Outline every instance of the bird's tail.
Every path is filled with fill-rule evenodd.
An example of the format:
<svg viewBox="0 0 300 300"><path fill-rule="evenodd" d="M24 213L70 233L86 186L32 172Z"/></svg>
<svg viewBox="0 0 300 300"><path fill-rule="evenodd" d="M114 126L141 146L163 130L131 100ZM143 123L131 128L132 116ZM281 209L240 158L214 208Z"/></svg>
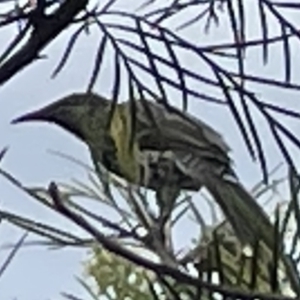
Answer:
<svg viewBox="0 0 300 300"><path fill-rule="evenodd" d="M256 240L262 240L270 246L273 246L271 237L274 236L274 229L267 215L262 208L244 187L236 181L232 180L227 180L214 174L206 174L204 184L215 200L232 226L237 236L244 245L252 245L258 241Z"/></svg>
<svg viewBox="0 0 300 300"><path fill-rule="evenodd" d="M275 228L270 221L267 215L262 208L251 195L239 182L222 178L214 174L206 174L204 184L222 210L226 218L230 223L236 235L243 245L244 246L249 245L253 249L254 245L264 245L264 251L267 251L271 264L275 248L280 254L279 260L283 263L285 271L285 275L294 291L299 295L300 290L297 273L287 256L283 254L282 241L275 240L276 235Z"/></svg>

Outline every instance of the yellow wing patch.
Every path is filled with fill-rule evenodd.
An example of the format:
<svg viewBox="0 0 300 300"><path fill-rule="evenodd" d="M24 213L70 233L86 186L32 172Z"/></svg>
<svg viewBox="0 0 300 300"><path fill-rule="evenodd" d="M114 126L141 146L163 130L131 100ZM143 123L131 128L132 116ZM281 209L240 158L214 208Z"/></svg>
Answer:
<svg viewBox="0 0 300 300"><path fill-rule="evenodd" d="M139 156L140 151L137 140L135 138L132 146L131 141L131 134L135 134L131 132L131 125L132 119L129 112L128 108L121 105L117 105L113 114L110 126L110 134L115 144L117 151L116 155L120 169L124 177L129 181L133 183L139 183L141 174L140 175Z"/></svg>

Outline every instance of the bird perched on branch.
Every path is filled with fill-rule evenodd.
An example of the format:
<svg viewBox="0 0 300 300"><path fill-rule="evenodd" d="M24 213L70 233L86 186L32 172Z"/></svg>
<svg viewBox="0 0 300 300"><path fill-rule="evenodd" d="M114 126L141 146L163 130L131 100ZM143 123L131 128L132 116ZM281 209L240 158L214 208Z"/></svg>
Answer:
<svg viewBox="0 0 300 300"><path fill-rule="evenodd" d="M182 190L198 191L203 186L207 188L229 220L241 241L246 244L252 244L259 238L270 239L272 227L265 213L252 197L242 186L236 177L228 154L230 149L220 134L208 125L196 118L173 107L166 107L160 104L146 100L130 101L114 105L112 101L93 93L78 93L69 95L45 107L15 119L13 123L29 121L43 121L55 123L64 129L72 133L88 145L93 160L95 164L101 163L107 170L126 179L132 183L150 188L158 192L165 191L168 186L176 189L176 193Z"/></svg>
<svg viewBox="0 0 300 300"><path fill-rule="evenodd" d="M241 184L235 174L229 154L230 149L220 134L211 127L200 120L171 106L166 106L146 100L133 100L117 104L99 95L91 93L80 93L69 95L45 107L15 119L13 123L29 121L44 121L54 123L73 134L88 145L95 167L100 163L109 171L128 180L129 182L152 189L156 191L158 200L165 201L166 198L175 199L180 190L196 191L204 187L210 192L230 223L236 235L243 245L255 246L259 240L271 249L275 249L277 245L274 239L275 234L274 229L263 209ZM294 271L290 271L290 279Z"/></svg>
<svg viewBox="0 0 300 300"><path fill-rule="evenodd" d="M192 116L173 107L166 107L160 104L144 100L123 102L115 105L109 100L99 95L91 93L81 93L69 95L39 110L29 113L14 120L13 123L28 121L45 121L55 123L73 134L87 144L96 165L100 163L108 170L128 180L129 182L155 190L162 198L172 192L175 196L182 189L196 191L202 187L206 187L220 207L243 244L252 245L261 239L272 248L274 244L274 230L267 216L260 206L239 182L232 168L232 164L228 154L230 149L220 134L208 125Z"/></svg>

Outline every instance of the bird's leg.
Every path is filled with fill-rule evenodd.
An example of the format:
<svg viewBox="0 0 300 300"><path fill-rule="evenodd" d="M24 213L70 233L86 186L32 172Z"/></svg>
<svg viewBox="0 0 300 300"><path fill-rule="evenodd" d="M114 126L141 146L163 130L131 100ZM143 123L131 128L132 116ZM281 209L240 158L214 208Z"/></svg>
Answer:
<svg viewBox="0 0 300 300"><path fill-rule="evenodd" d="M170 186L165 185L167 186L163 186L157 191L156 195L160 210L159 215L158 222L158 226L161 233L162 239L167 248L170 250L172 249L171 231L172 227L172 220L171 218L174 205L179 194L179 191L177 187L173 186L174 187Z"/></svg>
<svg viewBox="0 0 300 300"><path fill-rule="evenodd" d="M172 184L168 183L164 183L162 179L162 184L156 192L156 196L160 211L159 212L158 224L161 232L162 238L165 244L169 250L172 250L171 230L172 228L172 220L171 218L175 203L179 195L180 191L179 186L176 179ZM174 170L174 166L173 162L169 161L168 163L167 170L164 170L165 173L164 176L165 179L176 176Z"/></svg>
<svg viewBox="0 0 300 300"><path fill-rule="evenodd" d="M172 158L171 153L155 151L147 151L143 150L139 158L140 162L140 165L143 169L143 175L141 179L141 185L148 186L155 178L156 182L156 198L159 211L158 221L153 228L155 234L167 248L168 250L172 250L171 233L171 217L175 202L180 192L178 175L175 171L176 166Z"/></svg>

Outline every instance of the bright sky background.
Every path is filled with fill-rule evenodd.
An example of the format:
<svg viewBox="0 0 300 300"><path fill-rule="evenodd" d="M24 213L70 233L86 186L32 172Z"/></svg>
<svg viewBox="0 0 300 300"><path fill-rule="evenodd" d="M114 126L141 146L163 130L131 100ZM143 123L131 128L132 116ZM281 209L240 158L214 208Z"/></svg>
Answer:
<svg viewBox="0 0 300 300"><path fill-rule="evenodd" d="M48 149L54 149L71 155L89 163L89 156L85 146L67 133L53 126L38 123L15 126L10 125L11 120L23 113L42 106L66 94L77 91L83 91L87 86L93 61L92 56L98 44L97 36L82 37L75 50L69 63L62 73L54 80L50 79L51 74L59 59L66 44L67 31L53 42L43 53L48 55L47 59L36 62L21 72L6 84L0 88L0 98L2 102L0 113L0 149L9 145L9 150L1 166L15 176L25 184L31 186L46 185L53 180L68 180L72 178L85 179L86 175L81 168L49 153ZM73 276L82 274L82 260L86 258L85 251L69 248L62 251L49 250L39 247L30 247L24 249L19 253L4 275L0 280L0 299L20 299L24 300L47 299L59 299L59 293L63 291L73 293L79 297L85 294ZM237 172L246 186L250 187L261 179L259 170L251 161L229 114L222 109L215 106L205 104L201 101L196 100L190 102L190 111L213 126L223 134L233 150L232 156L235 162ZM49 223L65 229L77 230L73 225L45 209L11 185L7 180L0 177L1 207L7 210L25 215L34 219ZM249 51L248 69L264 74L273 75L282 78L282 66L281 53L279 47L272 47L269 65L263 69L261 65L261 52L255 51ZM186 37L197 39L199 44L226 40L228 32L222 21L218 29L213 26L209 36L205 35L202 27L194 27L186 31ZM265 89L258 92L263 96L267 96L269 100L287 103L290 106L296 103L296 96L291 93L280 93ZM22 233L10 226L0 225L1 245L16 242ZM109 63L105 68L105 75L97 84L95 91L104 94L108 93L111 82ZM266 137L264 141L272 160L271 165L275 166L281 160L265 132L266 128L262 126L261 130ZM296 56L296 51L300 44L294 44L292 55L296 65L293 69L293 80L299 83L299 48ZM1 52L11 38L12 32L16 32L16 27L0 33ZM182 59L186 66L197 68L193 56L183 52ZM249 16L252 15L253 25L249 26L249 32L255 35L255 14L249 6ZM7 256L7 251L0 251L0 263ZM299 132L300 128L299 123L290 123L294 130ZM182 228L182 232L177 233L179 241L186 233L186 228ZM278 32L278 27L272 26L269 31ZM167 22L171 27L173 22ZM174 103L179 104L175 99Z"/></svg>

